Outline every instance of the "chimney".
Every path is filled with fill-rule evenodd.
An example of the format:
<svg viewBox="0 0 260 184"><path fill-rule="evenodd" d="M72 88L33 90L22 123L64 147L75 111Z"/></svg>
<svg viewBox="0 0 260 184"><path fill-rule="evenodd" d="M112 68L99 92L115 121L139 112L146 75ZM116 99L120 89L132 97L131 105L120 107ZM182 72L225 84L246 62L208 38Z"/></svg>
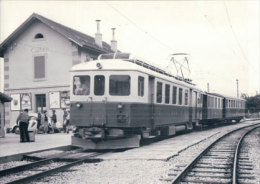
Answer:
<svg viewBox="0 0 260 184"><path fill-rule="evenodd" d="M111 45L111 49L113 52L117 52L117 41L115 39L115 29L117 28L111 28L112 32L112 36Z"/></svg>
<svg viewBox="0 0 260 184"><path fill-rule="evenodd" d="M100 32L100 21L102 20L96 20L97 24L97 33L95 35L95 44L102 48L102 34Z"/></svg>

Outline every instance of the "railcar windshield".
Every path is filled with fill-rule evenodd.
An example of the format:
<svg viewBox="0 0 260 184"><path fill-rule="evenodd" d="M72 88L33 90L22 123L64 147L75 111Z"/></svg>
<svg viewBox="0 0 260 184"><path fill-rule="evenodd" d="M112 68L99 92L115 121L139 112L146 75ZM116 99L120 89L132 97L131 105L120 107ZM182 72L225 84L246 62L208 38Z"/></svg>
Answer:
<svg viewBox="0 0 260 184"><path fill-rule="evenodd" d="M86 75L82 76L74 76L73 81L73 94L76 95L89 95L90 93L90 76Z"/></svg>
<svg viewBox="0 0 260 184"><path fill-rule="evenodd" d="M126 96L130 95L130 83L131 79L129 75L111 75L109 78L109 94L113 96Z"/></svg>

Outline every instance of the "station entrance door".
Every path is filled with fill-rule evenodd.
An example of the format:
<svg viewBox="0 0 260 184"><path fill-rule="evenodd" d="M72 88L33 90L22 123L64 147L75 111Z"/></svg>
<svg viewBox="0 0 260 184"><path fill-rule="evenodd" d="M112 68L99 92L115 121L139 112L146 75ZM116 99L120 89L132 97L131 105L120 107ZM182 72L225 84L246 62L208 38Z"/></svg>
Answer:
<svg viewBox="0 0 260 184"><path fill-rule="evenodd" d="M46 94L37 94L35 95L36 103L36 111L39 112L46 110Z"/></svg>

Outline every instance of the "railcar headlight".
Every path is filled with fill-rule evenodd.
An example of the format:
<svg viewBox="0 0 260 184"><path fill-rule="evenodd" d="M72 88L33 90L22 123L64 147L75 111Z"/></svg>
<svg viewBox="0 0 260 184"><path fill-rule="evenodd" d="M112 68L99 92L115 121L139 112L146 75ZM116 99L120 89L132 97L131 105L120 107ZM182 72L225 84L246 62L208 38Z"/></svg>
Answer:
<svg viewBox="0 0 260 184"><path fill-rule="evenodd" d="M98 69L102 69L102 67L101 63L97 63L96 65Z"/></svg>
<svg viewBox="0 0 260 184"><path fill-rule="evenodd" d="M78 102L77 104L76 102L76 107L79 108L83 107L82 106L82 104Z"/></svg>

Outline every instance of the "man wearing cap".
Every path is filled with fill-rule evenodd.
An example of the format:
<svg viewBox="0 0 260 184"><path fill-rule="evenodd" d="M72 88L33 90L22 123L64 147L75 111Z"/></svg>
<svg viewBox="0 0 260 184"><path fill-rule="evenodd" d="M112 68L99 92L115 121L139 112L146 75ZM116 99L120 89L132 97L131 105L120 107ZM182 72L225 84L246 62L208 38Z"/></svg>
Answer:
<svg viewBox="0 0 260 184"><path fill-rule="evenodd" d="M21 113L20 114L17 118L17 125L19 122L20 138L20 142L29 142L30 140L29 141L28 126L29 122L28 109L23 109L25 110Z"/></svg>

